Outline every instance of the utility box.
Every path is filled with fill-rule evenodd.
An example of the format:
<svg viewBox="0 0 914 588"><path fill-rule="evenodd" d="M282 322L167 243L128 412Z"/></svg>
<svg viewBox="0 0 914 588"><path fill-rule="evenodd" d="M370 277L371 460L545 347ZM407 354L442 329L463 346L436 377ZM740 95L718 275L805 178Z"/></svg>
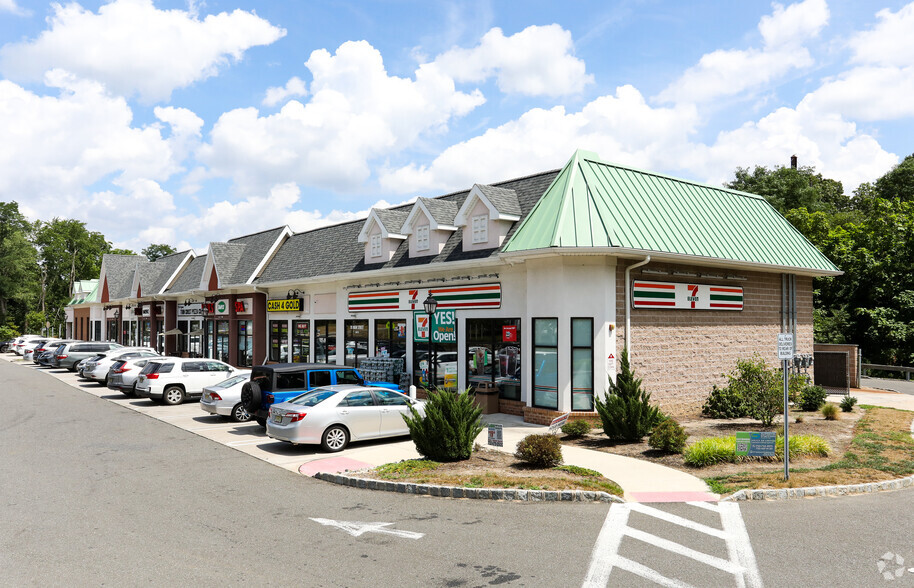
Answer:
<svg viewBox="0 0 914 588"><path fill-rule="evenodd" d="M499 412L499 391L497 386L491 382L481 382L474 385L476 403L480 406L483 414L493 414Z"/></svg>

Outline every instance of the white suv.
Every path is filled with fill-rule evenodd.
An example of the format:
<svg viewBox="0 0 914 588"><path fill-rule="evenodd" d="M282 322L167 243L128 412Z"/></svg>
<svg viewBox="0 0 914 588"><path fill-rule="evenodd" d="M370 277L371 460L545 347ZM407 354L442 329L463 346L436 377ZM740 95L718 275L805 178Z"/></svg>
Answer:
<svg viewBox="0 0 914 588"><path fill-rule="evenodd" d="M238 369L220 361L211 359L171 358L151 359L140 373L136 381L136 390L137 396L159 400L168 405L179 404L190 398L198 398L202 396L203 388L220 382L246 370Z"/></svg>
<svg viewBox="0 0 914 588"><path fill-rule="evenodd" d="M99 352L98 356L91 359L87 362L82 372L82 377L107 386L110 369L113 364L120 359L131 359L145 357L156 357L161 355L151 348L139 347L122 347L104 352Z"/></svg>

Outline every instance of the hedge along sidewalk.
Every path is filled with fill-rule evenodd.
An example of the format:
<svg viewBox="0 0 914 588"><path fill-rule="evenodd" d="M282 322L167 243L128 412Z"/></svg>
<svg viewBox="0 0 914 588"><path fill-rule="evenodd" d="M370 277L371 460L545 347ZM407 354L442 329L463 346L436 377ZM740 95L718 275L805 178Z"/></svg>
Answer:
<svg viewBox="0 0 914 588"><path fill-rule="evenodd" d="M549 491L543 490L472 488L409 483L351 477L347 475L318 472L313 477L332 483L365 489L435 497L537 502L579 502L624 503L623 498L604 492L572 490Z"/></svg>
<svg viewBox="0 0 914 588"><path fill-rule="evenodd" d="M764 489L746 489L740 490L731 495L721 499L722 502L756 500L785 500L801 498L822 497L833 497L897 490L914 486L914 476L908 476L899 479L877 482L847 485L815 486L798 488ZM899 394L895 397L885 397L882 404L878 404L882 393L872 394L864 393L868 405L881 406L885 408L898 408L899 404L903 406L908 410L914 410L914 397L907 395ZM911 435L914 439L914 419L910 426Z"/></svg>

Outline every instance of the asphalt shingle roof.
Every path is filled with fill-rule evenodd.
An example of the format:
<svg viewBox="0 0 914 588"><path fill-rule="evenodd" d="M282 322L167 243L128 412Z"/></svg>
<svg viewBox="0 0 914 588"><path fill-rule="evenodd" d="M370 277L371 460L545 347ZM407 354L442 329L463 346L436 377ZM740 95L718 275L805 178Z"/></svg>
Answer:
<svg viewBox="0 0 914 588"><path fill-rule="evenodd" d="M408 257L408 241L402 241L390 262L368 265L364 264L364 245L356 240L365 220L359 220L292 235L282 246L255 283L265 283L314 278L318 276L372 270L384 268L412 267L472 259L483 259L497 255L499 248L466 252L462 249L462 235L460 231L452 232L440 255L415 258ZM552 182L559 170L555 170L496 184L495 186L515 191L523 215L529 212ZM433 214L437 211L452 211L450 218L435 219L444 224L452 224L457 211L469 194L468 190L425 200ZM409 204L387 210L398 214L408 215L413 205Z"/></svg>
<svg viewBox="0 0 914 588"><path fill-rule="evenodd" d="M130 291L133 280L134 271L138 262L147 260L144 256L134 255L104 254L103 261L108 288L109 300L115 300L133 297Z"/></svg>
<svg viewBox="0 0 914 588"><path fill-rule="evenodd" d="M249 235L231 239L226 243L212 243L210 247L218 275L222 286L244 284L249 280L285 227L278 227Z"/></svg>
<svg viewBox="0 0 914 588"><path fill-rule="evenodd" d="M405 221L409 214L409 210L393 209L376 209L373 210L388 233L399 234Z"/></svg>
<svg viewBox="0 0 914 588"><path fill-rule="evenodd" d="M195 257L189 264L187 268L180 274L171 287L166 292L170 294L178 294L188 292L199 289L207 259L207 255Z"/></svg>
<svg viewBox="0 0 914 588"><path fill-rule="evenodd" d="M431 214L435 221L439 224L453 226L459 207L459 205L447 200L441 199L419 198Z"/></svg>
<svg viewBox="0 0 914 588"><path fill-rule="evenodd" d="M490 185L477 184L476 186L481 193L485 196L500 213L509 215L520 216L522 212L517 196L516 192L513 190Z"/></svg>

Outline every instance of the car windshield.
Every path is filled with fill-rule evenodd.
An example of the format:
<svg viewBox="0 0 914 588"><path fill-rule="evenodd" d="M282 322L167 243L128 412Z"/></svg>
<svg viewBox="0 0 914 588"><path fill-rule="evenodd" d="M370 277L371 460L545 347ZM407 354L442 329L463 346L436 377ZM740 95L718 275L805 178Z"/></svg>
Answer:
<svg viewBox="0 0 914 588"><path fill-rule="evenodd" d="M216 384L212 387L219 388L228 388L245 381L249 380L249 374L243 374L234 376Z"/></svg>
<svg viewBox="0 0 914 588"><path fill-rule="evenodd" d="M318 388L298 396L288 401L295 405L312 407L331 397L337 393L336 391L329 389Z"/></svg>

